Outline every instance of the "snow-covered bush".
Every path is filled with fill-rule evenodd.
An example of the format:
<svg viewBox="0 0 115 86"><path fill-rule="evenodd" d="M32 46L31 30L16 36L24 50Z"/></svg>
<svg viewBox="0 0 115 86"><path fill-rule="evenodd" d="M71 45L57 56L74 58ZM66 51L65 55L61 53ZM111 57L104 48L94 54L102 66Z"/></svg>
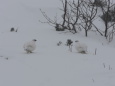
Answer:
<svg viewBox="0 0 115 86"><path fill-rule="evenodd" d="M12 32L16 31L15 30L13 26L10 30Z"/></svg>
<svg viewBox="0 0 115 86"><path fill-rule="evenodd" d="M18 31L18 27L16 30L13 26L10 30L10 32L17 32Z"/></svg>
<svg viewBox="0 0 115 86"><path fill-rule="evenodd" d="M57 46L60 46L62 43L60 40L57 44Z"/></svg>
<svg viewBox="0 0 115 86"><path fill-rule="evenodd" d="M98 7L104 7L108 4L105 3L107 2L103 0L94 0L94 2L90 4L97 6Z"/></svg>
<svg viewBox="0 0 115 86"><path fill-rule="evenodd" d="M73 41L71 39L67 39L66 45L69 46L69 49L72 53L72 45Z"/></svg>
<svg viewBox="0 0 115 86"><path fill-rule="evenodd" d="M73 41L71 39L67 39L66 45L68 46L72 45Z"/></svg>

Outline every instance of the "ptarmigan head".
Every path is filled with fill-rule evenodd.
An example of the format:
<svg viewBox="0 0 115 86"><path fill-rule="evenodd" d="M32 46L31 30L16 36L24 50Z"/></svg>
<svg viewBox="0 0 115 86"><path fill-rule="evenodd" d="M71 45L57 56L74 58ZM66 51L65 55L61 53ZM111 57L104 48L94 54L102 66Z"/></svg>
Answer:
<svg viewBox="0 0 115 86"><path fill-rule="evenodd" d="M79 42L77 39L75 42Z"/></svg>
<svg viewBox="0 0 115 86"><path fill-rule="evenodd" d="M24 50L28 53L32 53L36 48L36 44L34 43L38 40L34 39L33 40L24 44Z"/></svg>
<svg viewBox="0 0 115 86"><path fill-rule="evenodd" d="M35 39L31 40L36 42L38 40Z"/></svg>

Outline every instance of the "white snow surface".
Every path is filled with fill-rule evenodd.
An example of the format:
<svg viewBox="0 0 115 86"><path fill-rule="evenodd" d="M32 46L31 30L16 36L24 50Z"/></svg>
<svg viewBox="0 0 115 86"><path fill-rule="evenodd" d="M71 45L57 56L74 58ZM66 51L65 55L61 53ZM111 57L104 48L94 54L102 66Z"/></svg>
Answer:
<svg viewBox="0 0 115 86"><path fill-rule="evenodd" d="M61 1L57 0L4 0L0 0L0 86L115 86L115 39L110 43L107 42L105 38L93 32L89 32L87 37L84 36L84 32L80 32L77 34L73 34L66 31L62 32L56 32L54 28L46 24L43 24L38 21L41 20L45 20L39 10L40 8L46 11L46 12L50 17L54 17L56 12L58 16L61 12L57 11L60 6ZM65 46L66 40L70 39L74 41L77 40L84 42L88 47L88 52L87 54L83 54L77 53L73 47L72 51L72 52L69 51L69 47ZM37 39L36 43L37 47L35 51L31 54L27 54L23 49L23 44L28 41L32 40L33 39ZM18 28L18 32L10 32L10 27ZM103 28L101 25L102 23L97 20L96 24ZM56 44L60 41L62 41L62 46L57 46ZM96 56L95 53L95 49L96 51ZM74 47L74 43L73 42L73 46Z"/></svg>

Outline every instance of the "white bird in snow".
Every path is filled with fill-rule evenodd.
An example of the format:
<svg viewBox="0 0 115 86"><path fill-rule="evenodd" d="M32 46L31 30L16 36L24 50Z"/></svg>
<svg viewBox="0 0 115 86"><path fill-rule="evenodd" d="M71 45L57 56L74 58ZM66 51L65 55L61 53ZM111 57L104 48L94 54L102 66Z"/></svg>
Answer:
<svg viewBox="0 0 115 86"><path fill-rule="evenodd" d="M36 44L35 44L37 40L35 39L32 40L32 41L25 43L23 47L24 47L24 50L28 53L32 53L32 50L33 52L36 48Z"/></svg>
<svg viewBox="0 0 115 86"><path fill-rule="evenodd" d="M76 50L80 53L87 53L87 45L83 43L82 43L77 40L78 41L74 41L76 42L75 46Z"/></svg>

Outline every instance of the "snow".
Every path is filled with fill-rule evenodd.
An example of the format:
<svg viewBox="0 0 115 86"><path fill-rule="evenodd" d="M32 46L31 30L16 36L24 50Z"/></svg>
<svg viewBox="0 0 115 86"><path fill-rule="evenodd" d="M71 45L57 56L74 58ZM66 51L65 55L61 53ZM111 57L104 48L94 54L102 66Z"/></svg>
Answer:
<svg viewBox="0 0 115 86"><path fill-rule="evenodd" d="M41 20L45 20L39 10L40 8L46 10L49 16L53 17L57 11L59 6L60 6L60 1L58 0L48 0L47 2L44 0L1 0L0 7L0 86L115 86L115 52L114 54L115 48L115 40L114 40L110 43L107 42L105 38L93 32L89 32L88 38L84 36L84 32L80 32L77 34L73 34L66 31L64 32L56 32L54 28L46 24L43 24L38 21ZM67 39L72 39L73 41L78 40L85 43L88 47L88 54L83 54L77 53L77 52L74 47L74 42L72 52L69 51L69 47L65 46ZM23 46L25 42L32 40L33 39L37 39L36 43L37 47L35 51L31 54L27 54L23 49ZM10 29L13 27L17 29L18 27L18 32L10 32ZM58 46L57 45L58 41L62 41L62 45ZM96 24L102 27L100 23L102 23L97 20ZM95 49L97 49L96 54L95 56Z"/></svg>

